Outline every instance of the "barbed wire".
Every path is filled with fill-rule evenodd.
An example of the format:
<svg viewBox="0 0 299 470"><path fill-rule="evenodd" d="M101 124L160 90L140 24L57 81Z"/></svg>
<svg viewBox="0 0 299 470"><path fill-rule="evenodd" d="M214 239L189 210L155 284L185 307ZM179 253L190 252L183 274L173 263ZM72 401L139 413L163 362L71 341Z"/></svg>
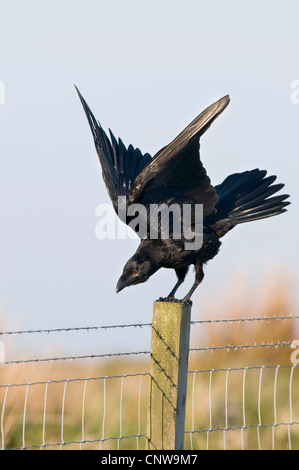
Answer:
<svg viewBox="0 0 299 470"><path fill-rule="evenodd" d="M33 334L40 333L38 334L47 333L68 332L91 331L104 329L104 330L121 328L128 328L135 327L133 328L151 326L151 323L135 323L133 324L124 324L108 325L77 327L70 327L47 329L36 329L28 330L6 331L0 331L0 336L9 335Z"/></svg>
<svg viewBox="0 0 299 470"><path fill-rule="evenodd" d="M149 355L152 353L149 351L129 351L127 352L104 353L102 354L78 355L59 357L37 358L24 359L20 359L5 361L0 362L0 365L25 364L30 363L50 362L65 361L82 360L89 359L112 358L126 356L132 356ZM225 350L227 351L234 350L234 351L242 349L263 348L268 348L272 347L276 348L286 346L291 346L292 342L290 341L284 341L280 342L279 342L247 344L235 345L208 346L206 347L190 348L189 351L192 352L208 351Z"/></svg>
<svg viewBox="0 0 299 470"><path fill-rule="evenodd" d="M9 331L0 331L0 336L11 335L34 334L45 334L65 332L70 332L91 331L102 330L130 328L138 328L151 327L152 323L149 322L145 323L118 324L86 326L70 327L53 328L39 329L33 329ZM241 317L224 319L211 319L195 320L191 321L191 325L217 323L251 322L256 321L268 321L294 320L299 319L299 315L285 315L281 316L271 316L249 317Z"/></svg>
<svg viewBox="0 0 299 470"><path fill-rule="evenodd" d="M123 352L111 353L97 354L83 355L71 356L57 357L41 358L37 358L14 360L0 362L0 366L1 365L22 364L29 363L50 362L55 361L68 361L84 359L110 358L115 357L127 356L148 355L150 354L150 351L134 351L130 352Z"/></svg>
<svg viewBox="0 0 299 470"><path fill-rule="evenodd" d="M0 362L1 365L6 365L32 363L81 360L89 359L112 358L130 356L150 355L150 351L127 351L125 352L117 352L82 355L71 355L60 357L31 358L27 359L17 359L4 361ZM0 332L0 336L7 335L15 335L41 333L66 332L71 332L114 329L119 328L139 328L152 326L152 323L134 323L130 324L124 324L108 325L81 327L46 329L25 330L13 331L4 331ZM265 342L250 344L241 344L233 345L229 344L225 345L217 345L202 347L196 347L190 348L190 352L216 351L219 350L233 351L257 348L275 348L292 345L292 341L278 341L276 342ZM250 317L244 317L225 319L214 319L192 321L191 324L195 325L199 324L214 323L246 322L261 321L279 321L299 319L299 315L285 315L286 316Z"/></svg>
<svg viewBox="0 0 299 470"><path fill-rule="evenodd" d="M207 319L192 321L191 324L196 324L217 323L225 323L242 322L263 321L268 321L294 320L299 319L299 315L285 315L277 316L273 315L275 316L271 316L249 317L243 317L231 318L225 319L227 318L215 319Z"/></svg>
<svg viewBox="0 0 299 470"><path fill-rule="evenodd" d="M266 348L273 347L278 348L276 347L287 346L291 346L292 342L290 341L285 341L279 342L280 341L276 342L265 343L245 344L247 343L240 345L231 345L213 346L194 348L190 348L190 351L207 351L224 350L228 350L226 351L233 350L243 349L260 348L264 347Z"/></svg>

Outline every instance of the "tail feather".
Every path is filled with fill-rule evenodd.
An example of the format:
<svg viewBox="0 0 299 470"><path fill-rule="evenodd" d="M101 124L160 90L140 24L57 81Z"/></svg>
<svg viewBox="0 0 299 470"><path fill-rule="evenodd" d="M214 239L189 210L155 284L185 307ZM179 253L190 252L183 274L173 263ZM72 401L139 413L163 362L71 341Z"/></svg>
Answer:
<svg viewBox="0 0 299 470"><path fill-rule="evenodd" d="M278 208L280 209L275 210L271 209L265 210L264 211L256 212L252 214L251 213L249 218L249 216L239 217L234 225L240 224L246 222L258 220L265 218L266 218L281 214L281 213L286 212L286 209Z"/></svg>
<svg viewBox="0 0 299 470"><path fill-rule="evenodd" d="M251 192L246 198L246 202L240 201L238 205L234 210L235 211L245 211L250 208L254 208L258 207L260 203L264 204L265 202L273 199L274 198L266 199L269 197L273 194L277 192L285 186L282 184L279 184L271 186L256 197L254 197L254 192L256 191Z"/></svg>
<svg viewBox="0 0 299 470"><path fill-rule="evenodd" d="M290 196L285 194L269 197L282 189L285 184L271 184L276 180L276 176L270 176L266 177L267 171L256 169L241 173L237 173L229 176L219 185L215 187L219 198L216 206L217 212L207 218L208 223L211 227L221 237L238 224L269 217L280 214L286 211L285 207L291 203L285 200Z"/></svg>
<svg viewBox="0 0 299 470"><path fill-rule="evenodd" d="M258 170L253 170L251 171L246 171L242 173L236 173L229 176L224 180L222 184L217 186L216 189L219 195L221 192L221 197L232 198L233 200L236 196L236 194L241 187L246 187L247 190L246 194L263 179L267 172Z"/></svg>
<svg viewBox="0 0 299 470"><path fill-rule="evenodd" d="M284 202L285 198L285 194L280 196L276 196L272 198L266 199L257 204L253 204L252 207L239 207L233 210L233 213L238 214L244 215L252 213L256 213L260 211L271 209L275 210L276 208L278 209L284 207L284 204L288 205L289 203L288 201Z"/></svg>
<svg viewBox="0 0 299 470"><path fill-rule="evenodd" d="M274 181L276 180L276 176L270 176L268 177L263 179L261 183L253 190L246 194L242 197L239 200L239 204L241 205L245 204L250 201L256 201L261 195L263 198L263 194L269 187L269 193L267 197L276 192L276 188L273 187L275 186L271 186Z"/></svg>

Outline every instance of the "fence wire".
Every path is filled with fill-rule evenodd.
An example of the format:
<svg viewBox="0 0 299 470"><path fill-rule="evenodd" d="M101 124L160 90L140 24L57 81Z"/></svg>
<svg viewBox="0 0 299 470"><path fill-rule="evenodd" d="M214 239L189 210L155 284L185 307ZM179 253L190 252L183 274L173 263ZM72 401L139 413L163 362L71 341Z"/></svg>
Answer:
<svg viewBox="0 0 299 470"><path fill-rule="evenodd" d="M41 381L33 383L20 383L16 384L0 385L4 392L2 407L0 427L1 429L1 445L2 449L7 449L5 438L5 415L7 411L7 403L9 395L14 393L16 389L22 389L23 401L23 410L21 423L19 433L21 446L11 448L15 450L28 449L41 449L49 447L62 449L65 446L77 444L81 449L83 444L98 444L98 448L102 450L102 444L110 440L117 442L117 449L121 440L132 439L136 439L136 448L139 449L139 439L145 435L141 433L141 395L143 378L147 376L147 372L138 374L130 374L110 376ZM101 433L100 437L94 438L86 438L86 419L85 412L87 388L90 382L100 382L103 390L102 397L102 420L99 429ZM139 385L138 390L137 411L137 426L135 434L127 435L123 434L123 419L122 415L124 382L131 378L138 378ZM105 433L107 424L106 420L107 400L107 396L106 389L108 380L116 379L121 380L119 404L119 434L116 436L106 436ZM36 387L42 387L43 405L43 409L40 415L41 419L39 428L40 432L40 443L29 443L27 435L28 421L28 414L27 410L29 391L34 394ZM46 442L47 408L50 392L50 388L52 384L61 385L61 392L60 396L61 410L57 427L59 429L60 439L55 442ZM79 384L83 384L81 400L76 405L78 415L77 426L81 431L79 439L67 439L66 434L68 426L66 422L66 410L67 392L71 384ZM54 398L58 399L56 393Z"/></svg>
<svg viewBox="0 0 299 470"><path fill-rule="evenodd" d="M69 449L73 448L122 449L145 449L146 421L148 390L148 362L150 351L130 351L43 357L8 360L0 362L0 429L2 449ZM190 366L201 365L189 370L185 433L185 447L193 450L218 448L299 449L299 400L297 400L299 383L298 362L292 363L290 357L296 344L295 337L269 338L269 330L265 340L246 341L233 344L204 344L202 328L216 327L229 328L239 325L265 322L280 325L298 320L298 315L247 317L192 321L192 334L197 344L190 346ZM56 333L71 334L82 331L94 331L147 328L150 336L151 323L132 324L10 331L1 331L0 336L41 335ZM87 367L100 374L87 376L83 374ZM225 330L221 331L216 338L230 339ZM249 360L245 352L260 353ZM279 358L290 363L268 363ZM262 358L266 363L250 364ZM271 351L280 352L272 358ZM262 351L267 351L267 357L262 356ZM232 360L232 353L237 354L237 358ZM121 368L129 369L119 374ZM90 360L82 364L81 359ZM107 358L114 360L107 364ZM226 365L231 359L233 364Z"/></svg>
<svg viewBox="0 0 299 470"><path fill-rule="evenodd" d="M197 370L190 372L192 384L190 388L192 389L191 408L192 410L191 429L185 433L190 435L190 448L194 449L193 438L194 434L205 434L205 446L202 438L202 448L210 449L210 437L212 432L218 432L222 433L223 450L227 448L227 440L228 431L240 431L239 436L233 435L233 442L239 441L239 447L243 450L247 448L248 441L245 437L246 430L256 432L255 436L246 436L253 440L257 441L255 447L261 450L263 449L261 431L270 430L272 435L268 434L267 442L271 441L271 446L265 448L274 450L276 449L275 440L275 429L278 427L287 427L287 439L288 449L292 450L292 446L291 427L297 426L295 448L298 449L299 427L299 420L294 420L293 393L293 386L295 365L289 365L283 366L277 365L275 366L258 366L234 368L228 368L204 370ZM209 378L207 387L208 407L208 416L206 428L196 429L195 424L195 407L196 399L195 388L196 380L200 374L208 374ZM240 408L239 419L239 424L233 419L234 424L229 424L231 417L229 411L229 399L228 386L232 372L240 372L240 389L239 404ZM217 373L224 373L224 393L222 421L222 425L213 423L213 379ZM288 392L285 398L285 412L288 420L278 422L277 388L278 380L278 371L283 369L288 369L289 376L288 387ZM256 384L256 399L255 422L248 422L247 409L246 401L251 400L252 397L247 398L248 390L246 392L246 379L250 370L258 373ZM269 422L262 422L262 415L265 408L262 398L263 377L266 371L274 371L274 376L271 384L269 379L267 382L267 389L273 386L272 391L268 391L264 399L273 406L273 420ZM295 416L299 417L297 408ZM252 409L250 414L252 420Z"/></svg>

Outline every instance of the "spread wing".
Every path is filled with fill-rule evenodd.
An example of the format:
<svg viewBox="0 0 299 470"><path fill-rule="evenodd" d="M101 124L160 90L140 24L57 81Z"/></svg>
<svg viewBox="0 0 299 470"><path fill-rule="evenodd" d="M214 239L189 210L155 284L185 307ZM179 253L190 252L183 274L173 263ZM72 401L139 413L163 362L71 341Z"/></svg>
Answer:
<svg viewBox="0 0 299 470"><path fill-rule="evenodd" d="M229 103L229 99L227 95L209 107L195 119L168 145L163 148L152 158L148 153L142 154L140 150L130 145L127 149L120 138L118 142L110 130L110 140L94 116L77 88L78 93L91 129L102 169L103 178L115 210L119 214L118 206L119 196L125 196L125 206L121 212L124 215L132 204L142 204L148 215L150 205L165 203L169 205L175 203L180 205L185 204L203 204L203 216L213 214L218 200L217 192L212 185L199 157L199 138L208 128ZM128 216L121 220L128 224L132 221L132 217ZM129 225L136 231L136 227Z"/></svg>
<svg viewBox="0 0 299 470"><path fill-rule="evenodd" d="M206 216L215 212L215 206L218 200L217 192L213 186L200 159L199 152L199 138L210 126L229 103L229 96L226 96L221 99L210 106L189 124L172 142L157 153L135 179L130 199L131 203L137 202L146 205L164 202L169 203L180 203L203 204L203 215Z"/></svg>
<svg viewBox="0 0 299 470"><path fill-rule="evenodd" d="M147 153L143 154L138 148L134 148L131 144L127 149L119 137L118 142L109 128L110 139L94 116L84 99L76 86L77 91L85 112L89 124L92 132L96 149L101 165L103 178L109 195L116 213L119 213L118 208L118 196L125 196L125 206L121 212L123 215L129 203L129 196L131 193L134 182L137 176L151 160L151 156ZM126 219L124 222L128 222Z"/></svg>

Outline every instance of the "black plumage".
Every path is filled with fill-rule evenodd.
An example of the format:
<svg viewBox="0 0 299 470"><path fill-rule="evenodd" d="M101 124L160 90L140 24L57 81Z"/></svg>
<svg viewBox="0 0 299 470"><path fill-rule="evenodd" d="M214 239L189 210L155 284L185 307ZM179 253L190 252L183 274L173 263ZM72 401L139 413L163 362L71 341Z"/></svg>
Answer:
<svg viewBox="0 0 299 470"><path fill-rule="evenodd" d="M142 204L146 209L148 215L152 204L177 204L180 208L187 204L191 207L194 229L194 208L199 203L203 208L203 229L202 247L192 250L185 249L186 240L183 235L179 238L174 238L171 228L167 239L161 235L163 228L160 220L158 238L150 239L150 226L147 227L147 237L142 239L136 252L126 264L117 285L117 292L128 286L144 282L161 267L174 269L177 275L178 281L166 300L174 300L175 293L184 280L190 265L195 266L195 281L192 287L182 301L187 302L204 276L203 265L218 253L221 243L220 238L238 224L277 215L286 211L285 207L290 203L286 194L271 197L283 188L284 184L273 184L277 176L268 176L265 170L256 169L230 175L219 185L213 186L200 159L199 152L199 139L229 103L229 96L224 97L209 107L196 118L168 145L163 148L152 157L129 144L128 149L120 139L116 139L109 129L110 139L97 121L77 88L77 90L92 132L98 156L101 164L103 177L115 211L119 212L118 204L119 196L124 196L126 213L134 203ZM132 220L132 216L126 216L123 221L129 224Z"/></svg>

